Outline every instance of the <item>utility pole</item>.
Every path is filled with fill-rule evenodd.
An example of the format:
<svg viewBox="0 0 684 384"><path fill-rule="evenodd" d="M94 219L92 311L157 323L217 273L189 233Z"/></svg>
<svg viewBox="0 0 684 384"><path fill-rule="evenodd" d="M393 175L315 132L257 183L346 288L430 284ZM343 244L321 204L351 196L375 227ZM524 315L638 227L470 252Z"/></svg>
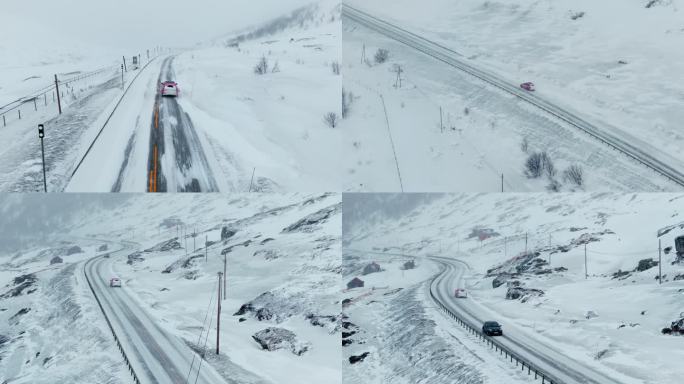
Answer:
<svg viewBox="0 0 684 384"><path fill-rule="evenodd" d="M658 281L659 279L659 284L662 284L662 257L661 259L662 254L661 243L661 239L659 239L659 245L658 249L659 253L659 264L658 262L659 268L659 276Z"/></svg>
<svg viewBox="0 0 684 384"><path fill-rule="evenodd" d="M503 194L504 190L504 175L502 172L501 177L501 191Z"/></svg>
<svg viewBox="0 0 684 384"><path fill-rule="evenodd" d="M219 342L220 326L221 304L221 300L220 300L222 292L221 291L221 286L222 272L218 272L218 276L219 282L218 286L217 315L217 322L216 343L216 353L218 356L219 352Z"/></svg>
<svg viewBox="0 0 684 384"><path fill-rule="evenodd" d="M123 66L125 71L127 71L126 60L125 56L123 56Z"/></svg>
<svg viewBox="0 0 684 384"><path fill-rule="evenodd" d="M227 286L226 288L227 274L227 257L225 253L224 256L224 263L223 282L224 286L223 287L223 300L227 299L226 298Z"/></svg>
<svg viewBox="0 0 684 384"><path fill-rule="evenodd" d="M121 71L122 87L122 91L125 87L124 76L124 66L122 63L121 67Z"/></svg>
<svg viewBox="0 0 684 384"><path fill-rule="evenodd" d="M587 252L586 248L587 246L586 241L584 245L584 249L585 267L585 279L588 279L588 274L587 257Z"/></svg>
<svg viewBox="0 0 684 384"><path fill-rule="evenodd" d="M60 115L62 114L61 101L59 87L59 82L57 76L57 74L54 75L55 80L55 84L57 97L58 110Z"/></svg>

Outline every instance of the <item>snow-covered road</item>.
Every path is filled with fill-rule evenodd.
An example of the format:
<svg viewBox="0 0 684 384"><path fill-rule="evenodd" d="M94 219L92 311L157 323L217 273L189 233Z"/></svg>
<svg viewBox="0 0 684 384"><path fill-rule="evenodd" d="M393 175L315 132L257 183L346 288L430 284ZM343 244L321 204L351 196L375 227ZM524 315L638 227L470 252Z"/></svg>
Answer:
<svg viewBox="0 0 684 384"><path fill-rule="evenodd" d="M184 111L175 98L164 97L156 95L151 129L148 168L148 192L216 192L218 188L195 128L188 114ZM164 59L158 83L165 81L175 81L176 76L173 67L174 56Z"/></svg>
<svg viewBox="0 0 684 384"><path fill-rule="evenodd" d="M442 272L435 276L430 285L431 297L475 329L479 329L484 321L497 321L502 324L504 336L494 338L499 345L517 355L550 378L552 383L578 384L583 383L617 384L627 382L616 379L614 372L604 372L596 367L591 367L572 358L548 344L542 342L518 327L507 323L503 318L495 318L495 313L474 301L472 298L458 299L454 297L454 289L465 287L464 276L468 268L464 262L448 258L438 257L431 258L444 266Z"/></svg>
<svg viewBox="0 0 684 384"><path fill-rule="evenodd" d="M512 96L557 121L570 126L574 130L585 133L601 146L613 149L625 156L637 168L642 168L641 174L648 174L654 171L678 188L684 185L684 175L681 171L681 161L620 129L605 123L592 121L576 112L548 101L529 92L521 90L519 86L487 70L473 64L472 60L464 58L461 54L435 42L415 34L387 21L345 4L343 8L344 17L386 37L396 41L467 74L485 83L488 87ZM630 181L626 180L622 183L630 185Z"/></svg>
<svg viewBox="0 0 684 384"><path fill-rule="evenodd" d="M109 287L109 279L115 275L109 258L97 257L84 263L84 272L113 327L129 360L141 383L184 383L188 382L207 383L224 383L225 381L214 369L196 354L181 340L165 331L140 305L127 291L125 277L122 288ZM125 246L120 252L132 251Z"/></svg>

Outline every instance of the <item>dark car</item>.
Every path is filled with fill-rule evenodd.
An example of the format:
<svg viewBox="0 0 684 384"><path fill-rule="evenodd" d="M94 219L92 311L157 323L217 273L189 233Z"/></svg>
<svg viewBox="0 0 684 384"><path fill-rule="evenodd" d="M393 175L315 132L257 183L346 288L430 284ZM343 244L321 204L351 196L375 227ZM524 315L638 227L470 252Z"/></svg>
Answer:
<svg viewBox="0 0 684 384"><path fill-rule="evenodd" d="M494 321L487 321L483 324L482 331L485 335L492 336L500 336L503 334L501 326L498 322Z"/></svg>

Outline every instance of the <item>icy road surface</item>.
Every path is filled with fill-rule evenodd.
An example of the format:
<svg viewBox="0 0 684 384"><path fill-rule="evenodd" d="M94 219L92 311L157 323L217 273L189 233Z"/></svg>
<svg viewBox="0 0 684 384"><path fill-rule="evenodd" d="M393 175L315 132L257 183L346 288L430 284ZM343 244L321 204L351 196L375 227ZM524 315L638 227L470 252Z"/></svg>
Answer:
<svg viewBox="0 0 684 384"><path fill-rule="evenodd" d="M109 279L117 275L112 268L110 259L99 257L85 263L84 270L112 325L138 376L142 383L174 383L179 384L188 382L188 378L192 378L189 382L204 383L209 384L226 382L208 363L204 362L200 365L201 358L197 355L177 337L171 335L162 329L127 291L125 277L121 279L124 285L120 288L109 287Z"/></svg>

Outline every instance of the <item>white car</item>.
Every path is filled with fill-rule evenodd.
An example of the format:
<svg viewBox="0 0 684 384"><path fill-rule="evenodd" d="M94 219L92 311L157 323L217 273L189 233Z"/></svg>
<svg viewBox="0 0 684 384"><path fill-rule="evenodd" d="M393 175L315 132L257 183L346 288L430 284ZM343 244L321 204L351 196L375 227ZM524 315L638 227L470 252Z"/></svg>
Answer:
<svg viewBox="0 0 684 384"><path fill-rule="evenodd" d="M467 294L466 290L461 288L457 288L454 294L455 298L467 298Z"/></svg>
<svg viewBox="0 0 684 384"><path fill-rule="evenodd" d="M120 279L116 277L114 277L110 279L110 287L121 287L122 285L122 283Z"/></svg>
<svg viewBox="0 0 684 384"><path fill-rule="evenodd" d="M162 96L172 96L177 97L179 94L178 84L176 82L172 81L166 81L161 83L160 87L162 91L160 91Z"/></svg>

